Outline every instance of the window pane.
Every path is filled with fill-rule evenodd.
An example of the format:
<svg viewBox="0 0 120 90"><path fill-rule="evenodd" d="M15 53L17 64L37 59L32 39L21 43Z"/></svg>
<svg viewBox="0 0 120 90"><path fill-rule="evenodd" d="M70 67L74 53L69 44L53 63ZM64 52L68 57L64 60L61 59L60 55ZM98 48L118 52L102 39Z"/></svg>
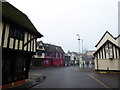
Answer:
<svg viewBox="0 0 120 90"><path fill-rule="evenodd" d="M10 26L10 36L13 36L13 32L14 32L13 26Z"/></svg>
<svg viewBox="0 0 120 90"><path fill-rule="evenodd" d="M18 33L17 29L15 27L14 32L14 37L17 37L18 36L17 32Z"/></svg>

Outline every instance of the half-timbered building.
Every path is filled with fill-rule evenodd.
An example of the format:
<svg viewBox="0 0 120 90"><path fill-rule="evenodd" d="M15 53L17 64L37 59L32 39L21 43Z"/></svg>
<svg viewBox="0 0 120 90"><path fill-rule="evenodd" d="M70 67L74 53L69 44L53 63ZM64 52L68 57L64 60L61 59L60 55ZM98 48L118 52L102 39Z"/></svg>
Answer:
<svg viewBox="0 0 120 90"><path fill-rule="evenodd" d="M116 71L120 71L120 65L119 67L120 63L120 47L119 43L120 39L120 35L117 36L119 37L113 37L107 30L106 32L97 44L96 46L97 50L94 54L95 60L95 70L103 70Z"/></svg>
<svg viewBox="0 0 120 90"><path fill-rule="evenodd" d="M45 54L45 50L44 45L42 41L38 41L37 44L37 48L36 55L33 55L31 62L31 67L34 68L38 68L42 66L44 66Z"/></svg>
<svg viewBox="0 0 120 90"><path fill-rule="evenodd" d="M12 86L13 85L18 81L22 81L26 79L28 79L29 68L32 56L32 55L36 54L36 42L37 38L41 38L43 35L39 33L30 20L27 16L15 7L9 3L7 2L2 2L2 22L0 22L0 27L3 27L0 30L0 47L2 47L2 84L4 87L7 83L8 86L10 86L12 82Z"/></svg>

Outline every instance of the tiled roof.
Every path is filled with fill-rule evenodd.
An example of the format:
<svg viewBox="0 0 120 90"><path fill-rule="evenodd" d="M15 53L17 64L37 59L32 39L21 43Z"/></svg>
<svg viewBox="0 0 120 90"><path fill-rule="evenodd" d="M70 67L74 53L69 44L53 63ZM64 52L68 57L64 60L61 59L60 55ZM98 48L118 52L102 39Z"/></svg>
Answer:
<svg viewBox="0 0 120 90"><path fill-rule="evenodd" d="M63 49L59 46L49 44L45 43L44 42L45 51L48 52L60 52L64 53Z"/></svg>
<svg viewBox="0 0 120 90"><path fill-rule="evenodd" d="M21 26L22 27L27 28L25 30L29 32L34 33L38 38L39 36L39 38L43 36L43 35L39 33L30 20L26 15L12 5L10 3L6 2L2 2L2 18L5 19L6 19Z"/></svg>

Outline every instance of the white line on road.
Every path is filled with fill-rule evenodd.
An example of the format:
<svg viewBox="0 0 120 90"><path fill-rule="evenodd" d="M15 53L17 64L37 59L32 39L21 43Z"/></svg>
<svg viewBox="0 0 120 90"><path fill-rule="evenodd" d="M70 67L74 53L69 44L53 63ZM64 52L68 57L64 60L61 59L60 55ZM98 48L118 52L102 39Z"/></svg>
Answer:
<svg viewBox="0 0 120 90"><path fill-rule="evenodd" d="M99 80L93 76L89 74L87 74L95 80L106 88L112 88L110 87Z"/></svg>

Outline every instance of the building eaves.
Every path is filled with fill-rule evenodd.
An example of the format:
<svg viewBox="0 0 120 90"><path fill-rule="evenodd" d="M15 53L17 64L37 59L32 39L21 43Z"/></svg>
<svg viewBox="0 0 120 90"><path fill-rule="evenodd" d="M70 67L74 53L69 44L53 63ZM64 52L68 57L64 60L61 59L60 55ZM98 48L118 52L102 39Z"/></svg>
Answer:
<svg viewBox="0 0 120 90"><path fill-rule="evenodd" d="M101 41L107 33L113 38L115 39L107 30L100 40L95 46L96 48L98 46Z"/></svg>
<svg viewBox="0 0 120 90"><path fill-rule="evenodd" d="M120 37L120 36L119 34L118 37L114 38L117 39Z"/></svg>
<svg viewBox="0 0 120 90"><path fill-rule="evenodd" d="M2 18L6 20L6 19L12 22L17 24L22 27L27 28L25 30L29 32L33 33L39 38L43 37L43 35L39 33L30 20L27 16L28 15L26 15L15 7L9 3L7 2L2 2Z"/></svg>

